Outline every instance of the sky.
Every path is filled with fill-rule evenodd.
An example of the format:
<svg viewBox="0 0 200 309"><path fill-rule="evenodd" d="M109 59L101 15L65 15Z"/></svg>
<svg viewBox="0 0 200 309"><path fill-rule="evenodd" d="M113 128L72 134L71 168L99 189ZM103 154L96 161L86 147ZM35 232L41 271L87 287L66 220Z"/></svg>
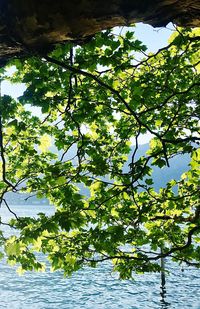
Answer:
<svg viewBox="0 0 200 309"><path fill-rule="evenodd" d="M168 44L167 43L170 36L174 30L174 28L172 24L170 22L166 27L156 28L151 27L153 26L142 24L144 23L138 23L135 29L135 36L143 42L149 49L149 51L155 52L156 51L162 47L163 47Z"/></svg>
<svg viewBox="0 0 200 309"><path fill-rule="evenodd" d="M168 40L174 29L172 24L168 24L164 29L164 27L160 28L153 28L152 26L143 24L144 23L138 23L134 29L135 33L135 36L146 45L147 45L149 51L154 52L156 52L158 49L167 45ZM12 84L7 81L2 81L1 86L1 94L3 95L5 94L10 95L15 98L16 98L22 95L25 89L25 85L21 84ZM151 136L149 133L139 137L139 143L142 144L146 143L150 140ZM12 72L14 68L11 68L8 74ZM37 113L37 109L33 110ZM121 31L121 28L118 30ZM123 29L126 28L125 26Z"/></svg>

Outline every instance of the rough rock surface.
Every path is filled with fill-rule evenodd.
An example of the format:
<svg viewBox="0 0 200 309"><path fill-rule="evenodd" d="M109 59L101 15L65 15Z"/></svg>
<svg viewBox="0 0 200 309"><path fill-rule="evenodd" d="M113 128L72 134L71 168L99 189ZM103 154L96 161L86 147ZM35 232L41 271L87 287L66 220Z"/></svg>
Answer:
<svg viewBox="0 0 200 309"><path fill-rule="evenodd" d="M103 29L115 26L126 25L136 22L142 22L150 24L154 26L164 26L170 21L183 26L200 26L200 0L58 0L54 1L50 0L0 0L0 63L4 63L7 59L24 54L30 51L46 50L53 44L60 42L71 40L83 40L89 36Z"/></svg>

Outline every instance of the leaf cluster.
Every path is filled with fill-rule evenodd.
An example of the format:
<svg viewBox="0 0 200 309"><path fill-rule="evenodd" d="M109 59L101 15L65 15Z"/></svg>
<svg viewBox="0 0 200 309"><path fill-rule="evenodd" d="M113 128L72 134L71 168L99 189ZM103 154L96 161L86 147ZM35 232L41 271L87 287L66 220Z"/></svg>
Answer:
<svg viewBox="0 0 200 309"><path fill-rule="evenodd" d="M109 260L113 262L113 269L119 272L121 279L132 277L133 272L148 272L161 270L159 261L161 257L171 257L179 263L200 266L199 243L200 218L199 191L199 84L199 56L200 44L198 33L190 29L176 31L168 46L154 54L148 53L146 47L135 38L133 30L117 36L110 30L98 34L87 44L78 47L72 44L60 45L50 54L42 58L34 57L24 61L14 60L11 64L16 66L16 72L9 78L14 82L26 83L26 92L17 100L3 95L0 104L0 141L1 173L0 190L2 207L7 208L14 218L9 222L0 221L2 226L6 225L19 232L7 237L1 236L1 241L5 246L5 251L8 261L21 264L22 269L27 270L33 269L44 270L44 265L38 261L34 251L43 252L49 260L53 270L63 269L67 276L85 265L95 266L102 261ZM37 218L21 217L14 213L7 202L8 192L24 193L41 198L47 198L55 208L54 214L50 216L40 213ZM152 169L155 165L159 168L170 165L170 159L183 153L189 153L191 157L190 167L178 181L173 179L157 193L153 188ZM152 135L148 151L138 159L139 137L147 132ZM33 115L36 107L41 113L41 117Z"/></svg>

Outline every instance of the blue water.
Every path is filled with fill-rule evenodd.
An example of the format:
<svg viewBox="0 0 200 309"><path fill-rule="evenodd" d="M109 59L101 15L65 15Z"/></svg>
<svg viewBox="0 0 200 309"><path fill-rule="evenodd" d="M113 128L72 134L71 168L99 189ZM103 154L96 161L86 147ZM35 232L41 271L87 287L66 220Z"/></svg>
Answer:
<svg viewBox="0 0 200 309"><path fill-rule="evenodd" d="M167 268L171 270L171 274L166 277L166 294L162 297L162 291L160 287L160 274L135 275L135 281L118 281L116 274L111 273L111 268L109 263L105 263L94 269L90 268L86 268L76 273L70 278L64 278L62 272L58 272L52 273L49 271L42 273L29 272L21 277L17 275L15 269L9 266L3 261L0 264L0 308L23 309L65 309L140 309L169 309L187 309L189 308L200 309L200 270L192 268L185 267L183 271L169 261L166 261ZM38 211L38 206L30 206L30 208L26 208L19 206L15 209L22 215L35 215ZM51 213L51 208L47 206L43 206L46 213ZM4 210L0 210L4 212L4 217L11 216Z"/></svg>

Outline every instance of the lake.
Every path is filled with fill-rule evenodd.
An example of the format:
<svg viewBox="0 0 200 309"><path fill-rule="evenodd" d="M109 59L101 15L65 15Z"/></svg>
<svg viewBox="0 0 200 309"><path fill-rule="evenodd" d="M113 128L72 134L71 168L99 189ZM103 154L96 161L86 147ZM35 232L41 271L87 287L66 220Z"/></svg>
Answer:
<svg viewBox="0 0 200 309"><path fill-rule="evenodd" d="M122 281L118 280L116 274L111 273L111 268L109 263L104 263L95 269L91 268L86 268L77 272L70 278L63 278L62 272L58 272L52 273L49 271L42 273L29 272L20 277L16 273L15 268L9 266L3 261L0 262L0 288L1 302L0 308L23 309L94 309L158 309L186 309L191 308L196 309L200 309L200 270L190 267L185 266L182 270L170 261L166 261L166 268L171 270L171 274L166 276L166 292L160 288L160 274L155 274L135 275L135 281L128 280ZM42 209L38 206L32 206L27 207L22 206L11 207L21 215L34 215ZM11 215L2 207L1 212L2 217L7 218ZM49 206L42 206L45 213L51 213L53 209Z"/></svg>

